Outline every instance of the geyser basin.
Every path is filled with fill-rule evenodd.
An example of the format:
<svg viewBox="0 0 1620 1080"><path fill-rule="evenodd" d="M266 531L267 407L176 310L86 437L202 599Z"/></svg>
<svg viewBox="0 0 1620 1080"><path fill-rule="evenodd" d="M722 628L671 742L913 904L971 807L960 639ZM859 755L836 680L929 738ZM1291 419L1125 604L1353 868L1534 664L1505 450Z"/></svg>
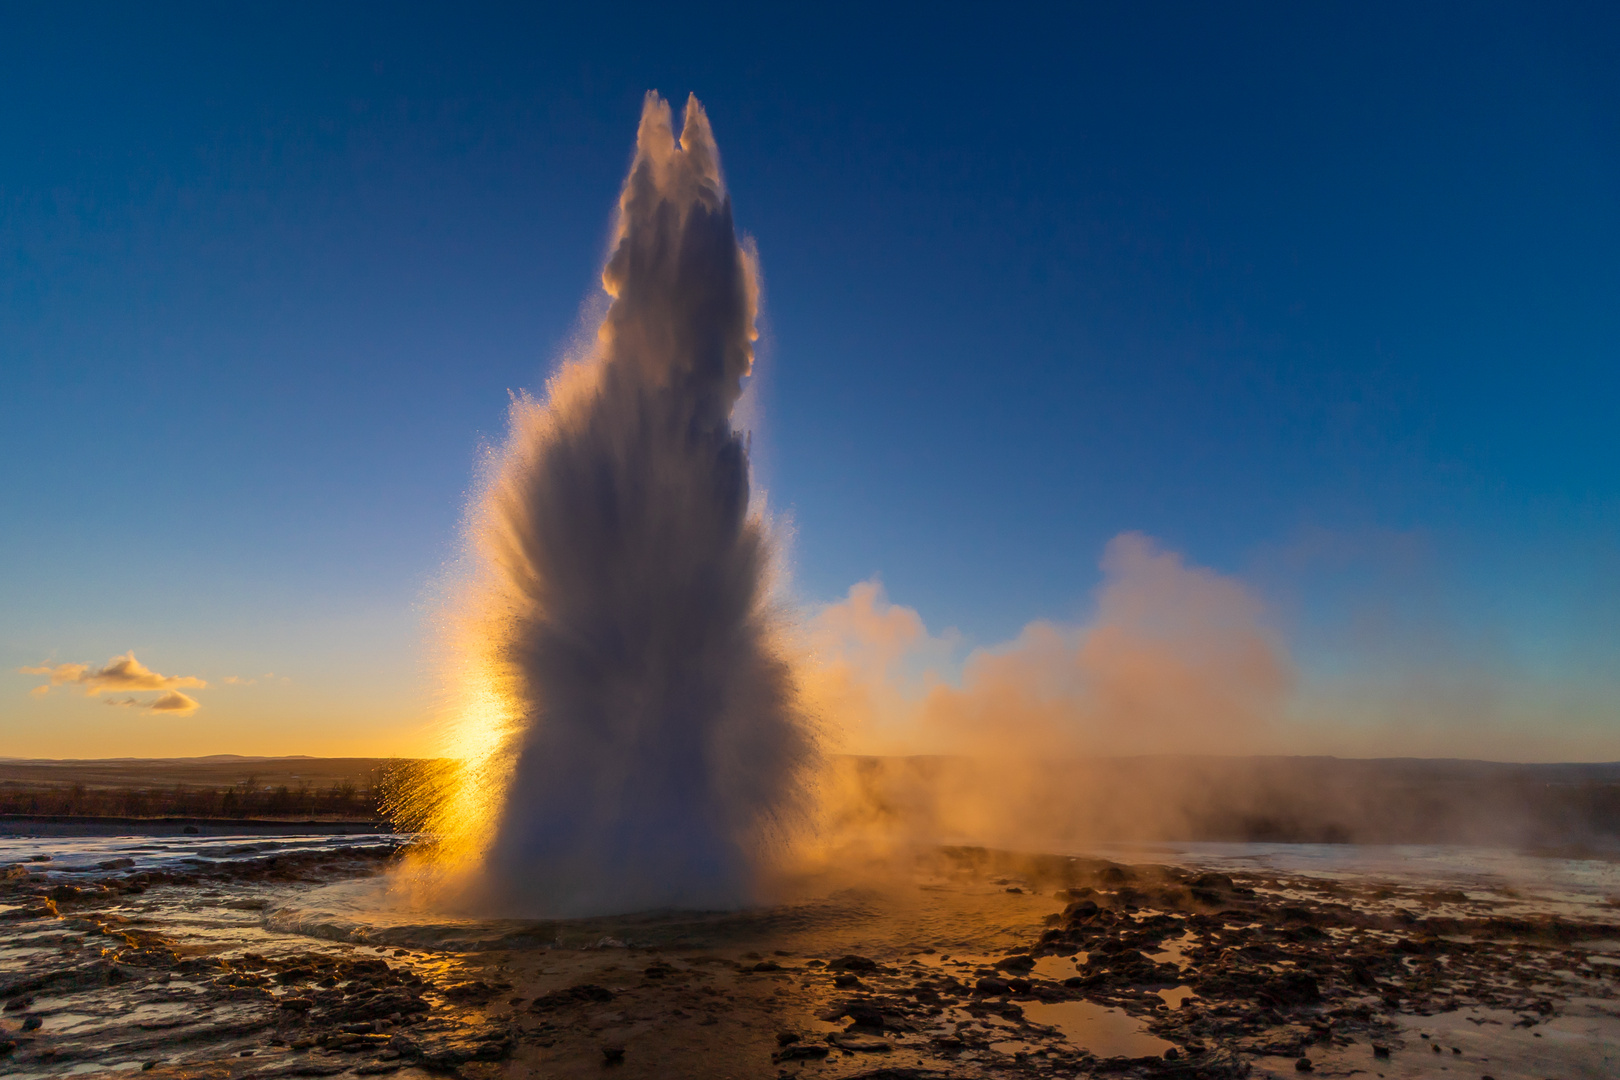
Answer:
<svg viewBox="0 0 1620 1080"><path fill-rule="evenodd" d="M1617 1035L1613 998L1620 928L1603 916L1524 911L1519 900L1459 902L1452 883L1229 871L957 848L895 851L876 865L845 864L803 884L799 898L762 911L534 921L416 917L382 907L389 842L362 847L335 838L297 850L237 844L209 859L135 862L159 844L134 836L89 866L77 840L14 841L15 866L0 878L0 969L7 1071L34 1078L153 1062L157 1080L212 1074L231 1077L332 1074L601 1076L607 1052L624 1053L615 1075L661 1079L799 1071L846 1077L883 1069L965 1077L1162 1074L1167 1044L1196 1076L1292 1075L1301 1056L1321 1075L1428 1076L1442 1065L1461 1075L1614 1076ZM1547 859L1544 873L1567 877L1569 861Z"/></svg>
<svg viewBox="0 0 1620 1080"><path fill-rule="evenodd" d="M566 917L669 908L728 909L750 901L759 875L800 824L815 750L768 589L772 547L766 517L751 501L746 436L733 429L732 414L753 361L758 284L753 257L738 241L708 119L693 97L677 141L668 104L648 95L602 283L611 299L591 350L563 365L540 402L525 397L513 404L510 435L469 514L469 568L452 615L462 768L424 816L443 841L433 889L453 906L490 913Z"/></svg>

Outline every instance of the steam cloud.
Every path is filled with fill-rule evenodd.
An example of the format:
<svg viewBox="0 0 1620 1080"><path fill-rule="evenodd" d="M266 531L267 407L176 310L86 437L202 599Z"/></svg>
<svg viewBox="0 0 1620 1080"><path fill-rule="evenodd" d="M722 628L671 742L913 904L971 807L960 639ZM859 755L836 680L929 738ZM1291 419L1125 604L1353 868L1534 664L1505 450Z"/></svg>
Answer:
<svg viewBox="0 0 1620 1080"><path fill-rule="evenodd" d="M753 360L758 284L753 255L739 243L708 120L695 98L689 100L678 142L667 102L648 95L602 283L611 300L593 348L553 378L544 403L522 398L513 403L509 441L492 466L469 523L473 570L453 620L463 701L462 736L472 762L441 823L468 810L471 788L496 788L493 838L480 854L476 902L485 909L559 917L672 907L727 908L749 901L759 873L800 819L816 746L781 638L768 584L772 551L766 520L750 507L748 450L730 418Z"/></svg>
<svg viewBox="0 0 1620 1080"><path fill-rule="evenodd" d="M1185 563L1140 534L1126 533L1110 542L1101 561L1104 576L1094 623L1077 627L1035 621L1007 646L976 650L966 659L959 688L937 673L952 643L929 635L916 612L889 604L875 582L857 585L846 599L821 611L814 623L822 662L817 685L822 710L843 720L848 749L871 753L959 753L996 756L1047 754L1233 753L1257 750L1274 737L1295 678L1286 650L1264 623L1262 604L1237 581Z"/></svg>
<svg viewBox="0 0 1620 1080"><path fill-rule="evenodd" d="M1227 814L1248 776L1202 756L1252 753L1276 740L1296 677L1286 650L1265 624L1263 604L1237 580L1193 566L1140 534L1126 533L1106 546L1095 618L1085 625L1032 622L1010 643L969 653L954 684L943 674L956 642L929 634L917 612L889 603L875 581L856 585L845 600L819 611L812 625L818 659L811 685L818 709L840 721L841 747L861 756L838 758L824 785L821 827L824 845L833 850L954 841L1054 850L1099 841L1193 835L1213 808Z"/></svg>

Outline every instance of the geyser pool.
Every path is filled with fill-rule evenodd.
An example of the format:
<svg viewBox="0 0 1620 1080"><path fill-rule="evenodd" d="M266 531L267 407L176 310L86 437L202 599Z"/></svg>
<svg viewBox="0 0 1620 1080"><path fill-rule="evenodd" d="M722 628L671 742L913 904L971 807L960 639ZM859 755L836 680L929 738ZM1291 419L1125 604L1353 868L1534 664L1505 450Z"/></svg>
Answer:
<svg viewBox="0 0 1620 1080"><path fill-rule="evenodd" d="M507 444L492 460L468 522L470 568L450 617L463 767L429 824L461 871L453 877L462 902L493 913L564 917L671 908L727 908L749 901L760 869L800 820L815 746L786 655L768 582L773 551L767 520L751 502L747 445L731 417L752 364L759 291L754 259L737 238L711 129L698 101L690 98L678 141L667 102L648 94L602 280L610 301L591 349L562 366L542 400L516 399Z"/></svg>

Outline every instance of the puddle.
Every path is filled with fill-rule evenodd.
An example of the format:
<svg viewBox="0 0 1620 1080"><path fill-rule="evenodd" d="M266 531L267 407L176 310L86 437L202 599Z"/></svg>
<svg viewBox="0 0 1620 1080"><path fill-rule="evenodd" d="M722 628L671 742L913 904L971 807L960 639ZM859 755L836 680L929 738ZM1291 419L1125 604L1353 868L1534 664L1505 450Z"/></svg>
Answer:
<svg viewBox="0 0 1620 1080"><path fill-rule="evenodd" d="M1078 971L1075 958L1066 956L1045 956L1036 960L1030 975L1034 978L1059 982L1076 975ZM1081 963L1086 955L1081 953Z"/></svg>
<svg viewBox="0 0 1620 1080"><path fill-rule="evenodd" d="M1029 1023L1057 1028L1071 1045L1088 1051L1100 1058L1159 1056L1175 1045L1146 1032L1143 1022L1120 1010L1085 1001L1054 1003L1028 1003L1023 1005L1025 1018Z"/></svg>
<svg viewBox="0 0 1620 1080"><path fill-rule="evenodd" d="M1184 950L1198 946L1198 936L1190 931L1185 931L1176 937L1165 941L1157 950L1146 953L1150 959L1160 963L1169 962L1181 967L1188 963Z"/></svg>
<svg viewBox="0 0 1620 1080"><path fill-rule="evenodd" d="M1178 1009L1183 1002L1196 996L1191 987L1183 985L1165 989L1158 990L1157 995L1165 1002L1166 1006L1172 1009Z"/></svg>

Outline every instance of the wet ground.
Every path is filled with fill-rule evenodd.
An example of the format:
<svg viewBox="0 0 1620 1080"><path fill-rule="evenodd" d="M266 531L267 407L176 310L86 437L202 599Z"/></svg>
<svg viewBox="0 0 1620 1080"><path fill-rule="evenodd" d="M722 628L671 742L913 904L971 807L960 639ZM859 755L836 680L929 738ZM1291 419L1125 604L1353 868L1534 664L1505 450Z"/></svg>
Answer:
<svg viewBox="0 0 1620 1080"><path fill-rule="evenodd" d="M886 861L887 874L831 873L798 884L798 899L758 912L547 922L458 921L395 908L384 885L402 837L8 839L0 842L0 1074L33 1077L139 1072L155 1077L428 1076L798 1078L1299 1076L1563 1078L1620 1076L1620 911L1606 893L1612 866L1560 859L1516 864L1512 875L1464 852L1399 858L1381 871L1364 852L1325 853L1164 850L1125 857L1024 856L953 847Z"/></svg>

